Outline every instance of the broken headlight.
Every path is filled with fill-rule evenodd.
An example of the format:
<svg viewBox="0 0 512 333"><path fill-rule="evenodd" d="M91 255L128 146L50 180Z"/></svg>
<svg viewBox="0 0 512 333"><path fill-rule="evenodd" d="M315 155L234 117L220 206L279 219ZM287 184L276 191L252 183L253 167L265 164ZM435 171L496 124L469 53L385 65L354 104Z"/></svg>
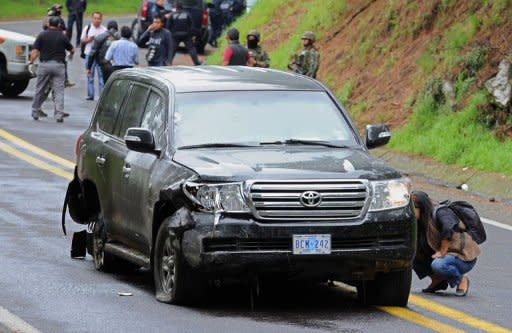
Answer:
<svg viewBox="0 0 512 333"><path fill-rule="evenodd" d="M188 182L183 185L183 191L190 200L199 206L201 210L209 212L245 213L250 212L250 210L245 201L242 191L242 183L210 184L204 184L192 182Z"/></svg>
<svg viewBox="0 0 512 333"><path fill-rule="evenodd" d="M383 181L374 181L370 182L372 187L372 199L369 211L379 211L399 208L407 206L409 204L411 195L411 182L407 177L398 179Z"/></svg>

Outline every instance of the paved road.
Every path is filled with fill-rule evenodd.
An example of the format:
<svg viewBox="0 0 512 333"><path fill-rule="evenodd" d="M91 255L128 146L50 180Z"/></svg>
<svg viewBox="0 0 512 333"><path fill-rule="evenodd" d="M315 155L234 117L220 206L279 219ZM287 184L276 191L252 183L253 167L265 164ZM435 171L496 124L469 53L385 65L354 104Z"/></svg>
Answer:
<svg viewBox="0 0 512 333"><path fill-rule="evenodd" d="M450 293L434 296L421 295L420 291L428 282L414 280L408 309L363 307L356 302L353 290L341 285L330 287L323 285L316 286L290 285L258 298L255 310L250 310L248 292L243 285L212 289L205 304L197 309L160 304L154 299L150 273L141 271L110 274L95 272L91 259L72 261L69 257L70 237L63 236L60 229L60 214L62 201L74 158L74 145L77 137L87 126L96 103L85 101L85 80L81 58L70 64L70 77L79 84L66 92L66 109L72 116L59 125L51 118L35 122L29 117L34 81L20 98L12 99L0 98L0 332L16 329L21 332L164 332L391 332L466 331L509 332L512 327L510 312L512 305L512 269L510 265L512 228L487 226L489 237L477 266L470 276L472 282L470 294L465 298L456 298ZM511 223L512 206L489 203L481 198L431 184L419 178L414 178L415 187L427 190L436 198L463 198L476 203L485 216L504 223ZM37 31L39 22L0 24L0 27L26 33ZM134 296L120 297L117 292L130 292ZM178 62L189 63L190 59L179 56ZM46 104L45 109L50 112L52 105ZM71 231L80 229L69 224Z"/></svg>

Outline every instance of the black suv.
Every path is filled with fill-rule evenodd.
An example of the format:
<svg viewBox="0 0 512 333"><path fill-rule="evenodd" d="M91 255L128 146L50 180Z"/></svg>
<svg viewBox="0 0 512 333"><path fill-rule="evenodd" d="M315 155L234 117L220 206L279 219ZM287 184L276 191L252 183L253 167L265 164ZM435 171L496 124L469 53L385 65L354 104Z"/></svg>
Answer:
<svg viewBox="0 0 512 333"><path fill-rule="evenodd" d="M193 36L195 37L195 43L196 49L200 54L204 54L205 48L209 35L209 23L208 8L205 0L180 0L183 5L185 10L189 12L192 18L194 26ZM143 0L137 12L137 18L134 19L132 23L133 39L140 47L144 47L146 45L139 45L139 36L144 32L153 21L153 17L151 17L152 7L155 6L155 0ZM170 12L174 10L177 0L165 0L165 8L166 12Z"/></svg>
<svg viewBox="0 0 512 333"><path fill-rule="evenodd" d="M288 278L318 281L337 280L357 285L360 298L369 304L407 305L411 281L411 265L415 250L416 225L408 180L369 153L367 149L387 143L391 135L385 125L368 125L365 142L361 139L342 107L328 89L315 80L302 76L274 70L243 67L200 66L132 69L116 72L106 85L90 125L77 142L77 161L74 200L69 202L73 219L93 229L92 253L97 270L111 269L118 258L153 270L157 300L172 303L196 302L206 282L226 278Z"/></svg>

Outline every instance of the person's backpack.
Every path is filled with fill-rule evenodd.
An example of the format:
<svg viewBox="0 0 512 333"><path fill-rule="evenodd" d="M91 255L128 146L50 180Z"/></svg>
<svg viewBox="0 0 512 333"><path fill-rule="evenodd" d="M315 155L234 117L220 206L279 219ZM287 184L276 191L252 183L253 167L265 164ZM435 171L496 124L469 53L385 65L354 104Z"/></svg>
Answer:
<svg viewBox="0 0 512 333"><path fill-rule="evenodd" d="M482 222L477 212L473 206L469 203L465 201L452 201L447 200L440 203L436 208L434 212L434 216L436 216L437 211L442 208L448 208L452 210L466 227L466 232L472 237L474 241L478 244L485 242L486 238L486 233Z"/></svg>
<svg viewBox="0 0 512 333"><path fill-rule="evenodd" d="M81 51L80 53L80 57L83 59L87 58L86 57L85 50L86 44L81 44L80 47L81 47L80 51ZM91 24L89 24L86 29L86 32L85 37L88 37L89 29L90 31Z"/></svg>

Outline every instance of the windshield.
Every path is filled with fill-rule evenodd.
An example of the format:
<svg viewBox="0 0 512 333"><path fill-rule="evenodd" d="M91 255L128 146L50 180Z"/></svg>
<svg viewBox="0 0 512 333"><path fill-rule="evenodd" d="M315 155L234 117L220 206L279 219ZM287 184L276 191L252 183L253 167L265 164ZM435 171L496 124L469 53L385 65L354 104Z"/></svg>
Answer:
<svg viewBox="0 0 512 333"><path fill-rule="evenodd" d="M298 91L234 91L232 92L207 92L185 93L176 95L176 107L174 119L175 145L177 147L218 144L285 144L299 140L304 141L318 141L341 145L353 145L357 143L352 131L341 112L326 93L322 92Z"/></svg>

